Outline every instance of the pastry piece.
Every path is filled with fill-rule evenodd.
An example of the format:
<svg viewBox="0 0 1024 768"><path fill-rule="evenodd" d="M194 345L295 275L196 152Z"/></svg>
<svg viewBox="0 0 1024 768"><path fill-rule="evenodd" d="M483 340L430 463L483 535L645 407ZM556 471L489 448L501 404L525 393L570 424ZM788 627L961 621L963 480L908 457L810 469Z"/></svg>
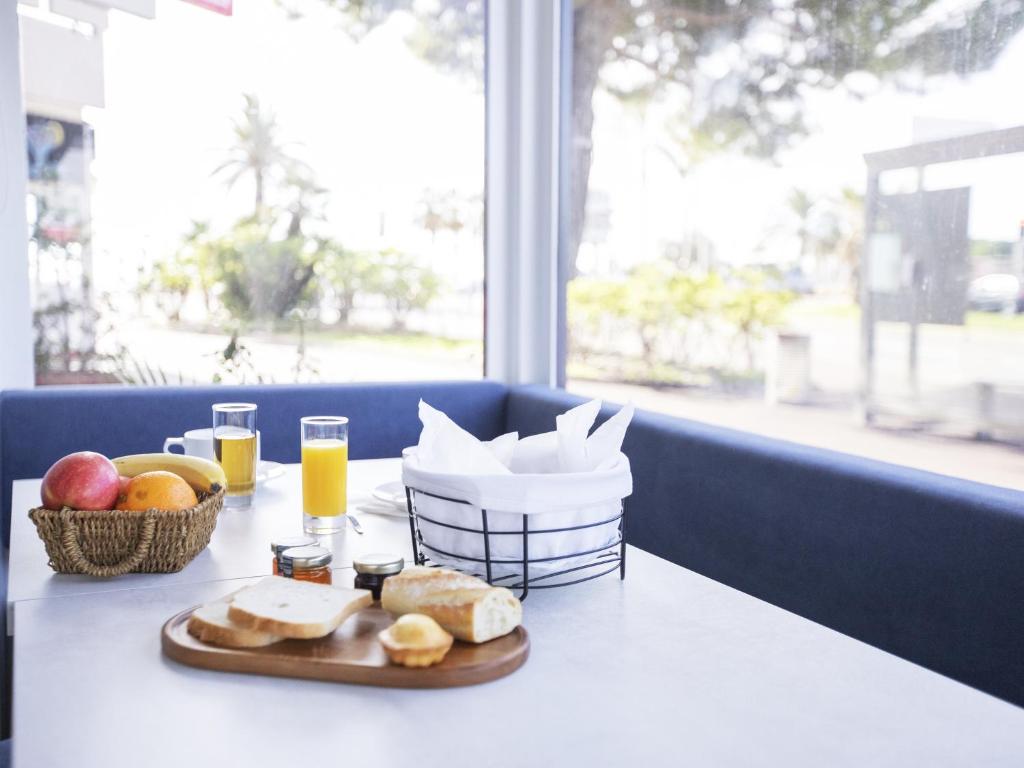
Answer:
<svg viewBox="0 0 1024 768"><path fill-rule="evenodd" d="M323 637L331 633L347 618L372 603L372 594L366 590L348 589L276 576L269 576L252 586L241 590L235 594L228 608L228 616L235 623L248 629L274 634L285 638L308 639Z"/></svg>
<svg viewBox="0 0 1024 768"><path fill-rule="evenodd" d="M385 581L382 593L382 608L396 614L421 613L431 617L459 640L480 643L508 634L522 622L522 607L520 602L507 588L493 587L478 578L446 569L416 567L407 569Z"/></svg>
<svg viewBox="0 0 1024 768"><path fill-rule="evenodd" d="M232 621L228 615L228 607L234 595L230 595L224 598L201 606L194 611L188 620L187 629L190 634L202 641L232 648L250 648L266 646L280 641L282 637L269 633L245 628Z"/></svg>
<svg viewBox="0 0 1024 768"><path fill-rule="evenodd" d="M434 620L426 615L411 613L402 616L387 629L380 632L378 636L391 662L408 667L425 667L441 662L453 644L453 637Z"/></svg>

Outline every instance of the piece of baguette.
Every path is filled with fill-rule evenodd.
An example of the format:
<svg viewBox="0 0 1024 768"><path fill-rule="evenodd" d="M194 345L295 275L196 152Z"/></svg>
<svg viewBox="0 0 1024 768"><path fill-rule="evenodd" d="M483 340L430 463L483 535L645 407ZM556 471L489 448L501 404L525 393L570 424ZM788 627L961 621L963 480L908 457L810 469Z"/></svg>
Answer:
<svg viewBox="0 0 1024 768"><path fill-rule="evenodd" d="M520 601L508 589L501 587L490 587L486 589L463 589L438 592L427 598L419 607L419 611L433 618L452 635L461 640L477 643L482 643L506 635L518 626L522 619L522 609Z"/></svg>
<svg viewBox="0 0 1024 768"><path fill-rule="evenodd" d="M475 576L444 568L435 568L423 566L409 566L399 573L386 579L382 589L382 606L385 610L400 615L418 612L417 607L427 596L443 591L458 589L489 589L490 585Z"/></svg>
<svg viewBox="0 0 1024 768"><path fill-rule="evenodd" d="M236 623L249 629L295 639L311 639L326 636L332 632L351 615L372 603L372 593L367 590L348 589L276 576L269 576L254 585L236 593L228 609L228 617Z"/></svg>
<svg viewBox="0 0 1024 768"><path fill-rule="evenodd" d="M246 648L263 647L280 641L282 637L269 633L245 628L232 621L228 615L228 607L234 595L231 595L201 606L194 611L188 620L187 631L201 641L232 648Z"/></svg>
<svg viewBox="0 0 1024 768"><path fill-rule="evenodd" d="M522 607L520 601L506 588L492 587L480 579L450 570L414 567L385 580L382 592L382 608L396 614L421 613L431 617L456 638L467 642L481 643L507 634L520 624L522 619Z"/></svg>

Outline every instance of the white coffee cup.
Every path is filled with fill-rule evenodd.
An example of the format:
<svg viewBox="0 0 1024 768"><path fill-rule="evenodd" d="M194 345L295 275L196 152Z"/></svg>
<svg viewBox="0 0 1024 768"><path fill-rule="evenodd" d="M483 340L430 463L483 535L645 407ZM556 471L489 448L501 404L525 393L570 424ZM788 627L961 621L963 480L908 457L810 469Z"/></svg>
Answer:
<svg viewBox="0 0 1024 768"><path fill-rule="evenodd" d="M163 453L176 453L171 450L172 446L180 446L184 454L214 460L213 435L213 428L187 430L182 437L170 437L165 440L163 447ZM257 430L257 447L256 452L257 464L259 463L261 454L260 430Z"/></svg>

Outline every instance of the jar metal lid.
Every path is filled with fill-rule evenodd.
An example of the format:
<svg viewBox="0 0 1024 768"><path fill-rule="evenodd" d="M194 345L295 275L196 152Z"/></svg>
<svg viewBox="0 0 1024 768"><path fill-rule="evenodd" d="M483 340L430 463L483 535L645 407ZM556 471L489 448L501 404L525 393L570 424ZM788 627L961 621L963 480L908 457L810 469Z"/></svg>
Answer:
<svg viewBox="0 0 1024 768"><path fill-rule="evenodd" d="M385 553L373 553L371 554L361 555L353 559L353 566L356 572L361 574L392 575L399 573L404 567L404 557Z"/></svg>
<svg viewBox="0 0 1024 768"><path fill-rule="evenodd" d="M270 549L278 558L284 550L299 547L304 547L316 545L317 540L310 536L293 536L277 538L270 543Z"/></svg>
<svg viewBox="0 0 1024 768"><path fill-rule="evenodd" d="M302 546L288 549L283 551L280 556L282 564L290 569L296 567L303 569L324 567L330 564L333 558L332 553L324 547L316 546Z"/></svg>

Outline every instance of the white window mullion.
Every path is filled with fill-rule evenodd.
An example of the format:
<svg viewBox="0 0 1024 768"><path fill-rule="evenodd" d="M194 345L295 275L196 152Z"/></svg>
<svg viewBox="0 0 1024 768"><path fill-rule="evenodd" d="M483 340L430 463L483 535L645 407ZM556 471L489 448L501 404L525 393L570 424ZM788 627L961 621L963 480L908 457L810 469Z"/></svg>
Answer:
<svg viewBox="0 0 1024 768"><path fill-rule="evenodd" d="M27 171L25 119L21 88L18 30L17 2L0 2L0 389L32 386L34 381L27 245L28 239L25 202Z"/></svg>
<svg viewBox="0 0 1024 768"><path fill-rule="evenodd" d="M488 6L487 41L487 278L486 295L487 307L485 368L488 377L512 383L557 384L559 127L560 3L556 0L529 0L522 2L492 2Z"/></svg>

